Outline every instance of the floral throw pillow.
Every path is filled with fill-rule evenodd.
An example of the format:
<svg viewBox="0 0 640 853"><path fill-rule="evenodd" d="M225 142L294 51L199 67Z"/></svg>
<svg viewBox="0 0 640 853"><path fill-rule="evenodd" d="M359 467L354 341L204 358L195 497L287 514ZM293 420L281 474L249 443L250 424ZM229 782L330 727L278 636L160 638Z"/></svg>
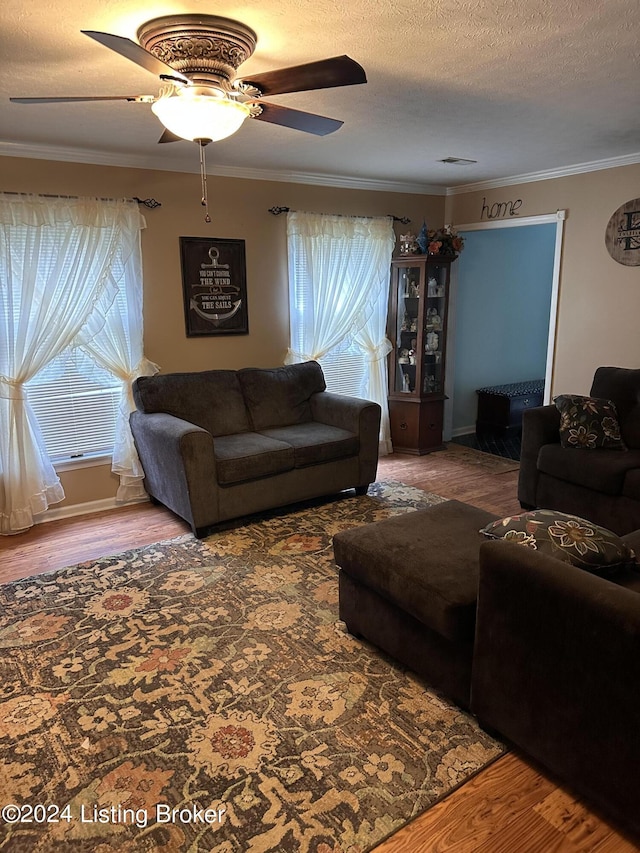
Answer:
<svg viewBox="0 0 640 853"><path fill-rule="evenodd" d="M479 532L491 539L501 539L523 545L598 575L608 576L623 568L638 568L634 552L614 533L598 525L576 516L545 509L524 513L492 522Z"/></svg>
<svg viewBox="0 0 640 853"><path fill-rule="evenodd" d="M576 395L560 395L553 400L561 416L559 432L561 445L565 448L601 448L621 450L627 449L622 439L616 406L611 400Z"/></svg>

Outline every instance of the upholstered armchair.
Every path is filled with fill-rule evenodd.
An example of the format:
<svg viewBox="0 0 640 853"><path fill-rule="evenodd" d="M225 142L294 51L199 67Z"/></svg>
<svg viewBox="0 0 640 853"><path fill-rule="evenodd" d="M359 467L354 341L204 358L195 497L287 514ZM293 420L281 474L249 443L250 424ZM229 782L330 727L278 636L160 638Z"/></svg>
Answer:
<svg viewBox="0 0 640 853"><path fill-rule="evenodd" d="M590 520L621 535L640 528L640 369L599 367L594 376L589 397L613 402L617 411L622 450L596 446L563 446L560 439L561 416L555 404L524 411L518 496L523 509L548 508L574 514Z"/></svg>

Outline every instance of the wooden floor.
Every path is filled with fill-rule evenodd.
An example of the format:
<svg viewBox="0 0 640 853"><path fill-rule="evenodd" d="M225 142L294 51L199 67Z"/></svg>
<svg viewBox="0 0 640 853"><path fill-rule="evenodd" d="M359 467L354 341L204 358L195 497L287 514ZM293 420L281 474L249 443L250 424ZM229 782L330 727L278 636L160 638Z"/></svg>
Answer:
<svg viewBox="0 0 640 853"><path fill-rule="evenodd" d="M640 851L640 846L550 777L546 772L515 751L507 754L376 848L376 853L631 853ZM145 503L108 512L38 525L22 535L0 538L0 582L5 582L188 533L188 526L164 508ZM519 511L516 495L517 473L516 465L485 460L486 464L474 464L466 451L459 451L451 444L448 451L421 457L394 454L379 461L378 479L397 480L448 498L462 500L502 516Z"/></svg>

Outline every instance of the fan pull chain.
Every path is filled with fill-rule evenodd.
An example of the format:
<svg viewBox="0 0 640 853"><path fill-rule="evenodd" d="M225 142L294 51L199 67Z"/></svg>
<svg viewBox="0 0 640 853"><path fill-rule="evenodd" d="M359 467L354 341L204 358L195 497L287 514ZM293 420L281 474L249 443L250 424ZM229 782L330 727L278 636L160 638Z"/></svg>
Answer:
<svg viewBox="0 0 640 853"><path fill-rule="evenodd" d="M208 223L212 222L209 213L208 203L207 182L205 155L205 147L210 140L198 139L200 140L194 140L199 144L200 158L201 193L202 192L201 204L205 207L206 214L204 221Z"/></svg>

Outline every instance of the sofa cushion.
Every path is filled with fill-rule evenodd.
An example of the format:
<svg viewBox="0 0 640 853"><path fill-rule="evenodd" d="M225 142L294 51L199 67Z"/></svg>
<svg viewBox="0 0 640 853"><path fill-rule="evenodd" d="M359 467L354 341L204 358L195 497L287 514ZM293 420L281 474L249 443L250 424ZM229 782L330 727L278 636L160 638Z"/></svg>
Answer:
<svg viewBox="0 0 640 853"><path fill-rule="evenodd" d="M359 451L359 440L356 435L346 430L321 423L310 421L305 423L260 431L263 435L290 444L294 450L295 467L302 467L357 455Z"/></svg>
<svg viewBox="0 0 640 853"><path fill-rule="evenodd" d="M625 477L622 492L623 496L640 502L640 467L633 470L628 471Z"/></svg>
<svg viewBox="0 0 640 853"><path fill-rule="evenodd" d="M628 447L640 449L640 369L635 369L615 367L600 367L596 370L590 393L592 396L610 399L616 404L620 421L622 437Z"/></svg>
<svg viewBox="0 0 640 853"><path fill-rule="evenodd" d="M237 434L217 437L214 441L214 452L218 483L225 485L242 482L291 470L294 466L294 452L291 445L254 432L246 432Z"/></svg>
<svg viewBox="0 0 640 853"><path fill-rule="evenodd" d="M608 575L637 563L634 552L620 537L608 530L580 517L552 510L544 509L511 516L490 523L480 531L488 538L507 540L530 548L595 574Z"/></svg>
<svg viewBox="0 0 640 853"><path fill-rule="evenodd" d="M621 495L627 472L640 467L640 450L631 450L625 453L612 453L608 450L600 448L592 450L581 448L569 450L562 448L560 444L548 444L541 447L538 455L537 466L538 470L553 477L600 492L612 495Z"/></svg>
<svg viewBox="0 0 640 853"><path fill-rule="evenodd" d="M237 373L254 431L261 431L269 428L302 423L311 420L310 397L314 394L325 390L326 386L322 369L318 363L313 361L300 364L289 365L271 369L244 368Z"/></svg>
<svg viewBox="0 0 640 853"><path fill-rule="evenodd" d="M162 374L140 377L133 384L134 399L138 409L146 413L164 412L187 421L207 430L214 436L226 435L249 430L250 426L247 412L236 371L228 370L215 370L198 372Z"/></svg>
<svg viewBox="0 0 640 853"><path fill-rule="evenodd" d="M559 431L562 448L581 448L592 449L601 448L619 450L627 450L621 437L619 420L615 404L609 400L577 395L560 395L553 400L561 416Z"/></svg>

